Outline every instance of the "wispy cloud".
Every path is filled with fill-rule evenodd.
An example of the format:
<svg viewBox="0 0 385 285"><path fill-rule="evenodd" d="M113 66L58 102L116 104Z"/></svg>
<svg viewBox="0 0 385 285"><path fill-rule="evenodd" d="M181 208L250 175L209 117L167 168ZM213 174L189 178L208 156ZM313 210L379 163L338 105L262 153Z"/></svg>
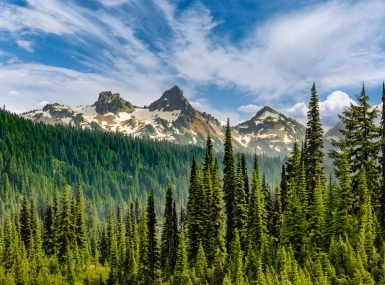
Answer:
<svg viewBox="0 0 385 285"><path fill-rule="evenodd" d="M10 90L16 89L32 97L31 102L42 100L59 101L59 96L65 97L61 102L68 104L79 101L93 100L100 91L108 89L119 93L137 104L147 104L176 83L181 85L187 97L198 97L197 87L209 84L233 88L249 95L254 104L242 106L237 111L257 110L252 106L280 104L290 114L306 114L306 106L303 97L307 98L311 83L316 82L319 93L352 87L363 81L368 86L381 82L385 77L385 36L385 3L381 1L363 1L355 2L331 1L288 13L282 13L264 22L252 23L246 37L235 43L225 37L218 37L214 29L222 24L213 18L213 12L198 1L183 10L178 10L174 2L165 0L141 1L128 0L98 1L103 5L94 11L69 1L50 1L26 0L27 5L23 7L8 3L0 3L0 32L18 42L19 46L34 51L31 42L19 40L25 36L41 36L54 35L59 37L74 49L66 55L75 57L81 67L76 70L40 64L20 63L15 55L7 61L8 66L0 66L0 78ZM210 101L201 106L212 108L214 103L207 94ZM236 109L229 111L235 120ZM293 107L293 100L302 102ZM123 5L130 8L122 12ZM329 104L327 110L334 109Z"/></svg>
<svg viewBox="0 0 385 285"><path fill-rule="evenodd" d="M8 94L8 95L13 96L19 96L19 93L16 91L10 91Z"/></svg>
<svg viewBox="0 0 385 285"><path fill-rule="evenodd" d="M241 112L248 113L255 113L262 109L263 107L264 106L259 106L251 104L247 104L249 105L244 105L240 106L237 110Z"/></svg>
<svg viewBox="0 0 385 285"><path fill-rule="evenodd" d="M21 40L17 40L16 42L19 46L20 47L30 52L33 52L34 51L32 47L32 43L31 41Z"/></svg>

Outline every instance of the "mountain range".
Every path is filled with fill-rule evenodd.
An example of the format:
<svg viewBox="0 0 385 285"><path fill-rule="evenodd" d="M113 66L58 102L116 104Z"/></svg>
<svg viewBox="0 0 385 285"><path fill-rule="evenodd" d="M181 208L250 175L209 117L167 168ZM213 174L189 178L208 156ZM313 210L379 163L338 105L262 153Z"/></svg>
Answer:
<svg viewBox="0 0 385 285"><path fill-rule="evenodd" d="M194 109L185 97L182 90L178 86L174 86L169 90L165 91L159 99L147 106L139 107L123 99L119 94L108 91L100 93L97 101L91 105L82 105L74 107L57 104L47 104L42 110L34 110L21 115L34 121L55 124L75 125L84 128L98 129L115 132L121 132L125 134L140 137L149 137L155 139L173 141L179 144L191 144L204 146L208 134L213 140L215 150L223 150L224 128L218 120L211 115ZM294 141L303 141L306 129L302 124L269 107L265 106L250 119L231 127L234 143L234 148L274 156L290 155Z"/></svg>

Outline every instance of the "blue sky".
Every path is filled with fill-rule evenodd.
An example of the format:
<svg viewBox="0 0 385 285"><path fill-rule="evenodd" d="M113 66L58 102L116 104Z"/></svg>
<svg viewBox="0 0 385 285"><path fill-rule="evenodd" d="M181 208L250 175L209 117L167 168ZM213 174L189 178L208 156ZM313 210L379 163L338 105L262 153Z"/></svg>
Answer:
<svg viewBox="0 0 385 285"><path fill-rule="evenodd" d="M122 97L136 105L147 105L161 96L163 92L176 84L184 90L184 94L197 109L210 113L223 122L228 116L233 123L251 118L261 106L268 105L303 122L306 118L306 108L312 83L316 82L320 98L323 123L327 126L335 125L337 118L336 114L358 94L364 81L372 104L379 104L381 100L381 87L385 77L385 1L293 1L179 0L69 0L65 1L47 0L6 0L0 3L0 96L0 104L5 104L7 109L21 112L42 107L43 102L56 102L69 105L91 104L96 101L99 92L106 90L119 93Z"/></svg>

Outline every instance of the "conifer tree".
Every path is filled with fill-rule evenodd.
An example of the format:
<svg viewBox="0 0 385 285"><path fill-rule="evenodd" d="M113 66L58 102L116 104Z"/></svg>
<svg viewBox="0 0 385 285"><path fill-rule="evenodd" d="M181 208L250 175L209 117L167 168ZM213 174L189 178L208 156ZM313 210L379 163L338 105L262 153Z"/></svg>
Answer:
<svg viewBox="0 0 385 285"><path fill-rule="evenodd" d="M245 248L246 244L246 239L247 239L246 235L247 231L246 224L248 215L247 210L246 194L244 190L244 182L241 164L241 160L239 156L238 157L237 181L234 199L234 229L237 229L239 235L241 240L242 248Z"/></svg>
<svg viewBox="0 0 385 285"><path fill-rule="evenodd" d="M201 173L202 177L202 193L200 201L201 215L202 224L203 228L202 237L202 241L203 247L206 253L210 251L210 240L209 236L210 228L211 208L213 191L212 187L214 182L213 174L214 170L214 164L213 145L210 137L208 134L207 140L205 154L202 171Z"/></svg>
<svg viewBox="0 0 385 285"><path fill-rule="evenodd" d="M126 224L125 228L126 228L125 232L126 236L126 249L124 263L124 270L125 280L130 281L128 282L133 282L134 279L137 273L137 269L136 248L137 248L136 243L136 236L134 227L133 222L134 224L135 220L132 215L131 208L130 205L127 210Z"/></svg>
<svg viewBox="0 0 385 285"><path fill-rule="evenodd" d="M169 256L169 269L171 275L174 271L176 262L179 239L178 222L178 220L176 208L176 203L174 199L173 203L172 212L172 234L170 251Z"/></svg>
<svg viewBox="0 0 385 285"><path fill-rule="evenodd" d="M207 276L207 262L205 253L201 242L198 249L197 259L196 260L195 267L195 271L199 279L201 284L204 284Z"/></svg>
<svg viewBox="0 0 385 285"><path fill-rule="evenodd" d="M267 233L267 219L263 193L262 192L258 162L258 157L255 153L253 174L252 175L252 180L251 195L249 201L248 222L247 220L248 239L256 249L260 249L263 234Z"/></svg>
<svg viewBox="0 0 385 285"><path fill-rule="evenodd" d="M323 169L322 165L323 161L324 154L322 150L323 146L323 131L321 122L320 118L319 105L318 95L316 89L315 83L313 83L310 99L309 106L307 128L306 132L307 144L307 154L305 163L307 172L307 186L309 195L310 205L312 205L313 201L314 190L317 186L318 180L323 184L325 180Z"/></svg>
<svg viewBox="0 0 385 285"><path fill-rule="evenodd" d="M230 243L233 239L234 225L234 206L236 183L236 173L234 163L234 159L232 143L231 138L231 132L229 119L228 118L225 135L224 150L223 166L224 164L223 177L223 189L225 205L225 210L227 217L227 225L226 229L227 231L226 236L227 248L229 248Z"/></svg>
<svg viewBox="0 0 385 285"><path fill-rule="evenodd" d="M351 184L351 180L350 173L351 171L348 159L348 153L347 149L343 145L339 163L338 164L334 163L337 167L337 171L339 180L339 185L337 189L336 198L336 207L334 223L334 232L336 236L340 236L344 238L350 236L352 232L353 214L353 194Z"/></svg>
<svg viewBox="0 0 385 285"><path fill-rule="evenodd" d="M303 243L304 243L305 227L305 219L303 214L303 210L296 193L296 185L294 181L291 181L288 192L287 210L285 212L283 216L281 234L281 244L286 247L291 246L297 258L300 256Z"/></svg>
<svg viewBox="0 0 385 285"><path fill-rule="evenodd" d="M272 223L272 211L273 203L271 194L270 187L266 181L266 176L264 172L262 176L261 190L263 194L264 198L264 200L263 202L265 206L267 223L267 227L269 231L271 231Z"/></svg>
<svg viewBox="0 0 385 285"><path fill-rule="evenodd" d="M59 225L57 241L58 253L58 257L60 262L65 265L67 271L67 275L72 275L72 267L74 266L72 261L73 257L71 249L72 246L75 241L75 236L73 230L72 219L70 209L70 203L68 199L68 185L65 183L63 187L63 191L61 199L61 204L60 219L58 225Z"/></svg>
<svg viewBox="0 0 385 285"><path fill-rule="evenodd" d="M75 227L76 239L76 243L81 253L81 258L84 266L86 264L89 258L88 246L86 229L85 222L84 214L83 195L82 189L79 180L77 185L76 202L76 206L75 219L76 223Z"/></svg>
<svg viewBox="0 0 385 285"><path fill-rule="evenodd" d="M323 199L323 189L321 179L320 181L320 177L318 183L313 192L313 202L311 207L310 216L308 227L310 247L311 247L313 251L317 252L323 249L324 243L324 235L325 209Z"/></svg>
<svg viewBox="0 0 385 285"><path fill-rule="evenodd" d="M325 228L324 233L325 249L329 249L331 239L334 233L334 225L336 206L336 190L337 186L335 181L334 181L332 177L332 173L330 173L329 179L329 183L327 189L325 199Z"/></svg>
<svg viewBox="0 0 385 285"><path fill-rule="evenodd" d="M202 240L202 234L204 231L204 225L202 219L202 211L200 202L202 198L202 188L200 184L200 179L196 162L194 157L193 157L191 170L189 190L189 196L187 206L187 221L188 259L191 266L195 264L199 246Z"/></svg>
<svg viewBox="0 0 385 285"><path fill-rule="evenodd" d="M140 228L140 237L139 250L138 271L137 282L140 284L151 284L153 273L151 266L151 257L150 248L149 233L147 219L146 211L144 209L142 212Z"/></svg>
<svg viewBox="0 0 385 285"><path fill-rule="evenodd" d="M281 233L282 221L282 210L281 197L281 193L278 188L278 184L277 183L275 188L274 195L273 203L272 220L272 226L271 235L273 236L276 246L279 242L280 234Z"/></svg>
<svg viewBox="0 0 385 285"><path fill-rule="evenodd" d="M334 158L336 165L341 158L341 154L344 146L348 152L348 157L351 168L351 174L353 175L352 182L354 197L358 195L357 191L358 177L362 168L366 171L368 187L371 194L371 200L375 210L378 213L380 209L380 174L378 162L379 155L379 151L381 144L378 140L381 132L381 128L375 126L374 122L377 116L378 112L377 108L370 110L369 98L366 94L365 88L363 84L361 93L356 97L358 105L354 105L351 103L349 107L345 107L343 114L338 116L344 125L345 129L339 131L345 137L339 141L333 141L333 146L339 148L340 152L332 150L329 155ZM358 211L357 200L354 203L356 212Z"/></svg>
<svg viewBox="0 0 385 285"><path fill-rule="evenodd" d="M55 232L54 223L53 219L54 219L53 207L50 205L48 205L46 211L44 221L43 243L43 247L45 252L48 256L52 255L54 253L55 241Z"/></svg>
<svg viewBox="0 0 385 285"><path fill-rule="evenodd" d="M164 274L166 273L166 266L170 253L174 237L173 236L173 220L172 222L173 214L173 205L172 194L171 183L169 180L167 187L165 203L164 218L163 228L161 237L161 241L160 262L161 268ZM171 272L167 272L168 275Z"/></svg>
<svg viewBox="0 0 385 285"><path fill-rule="evenodd" d="M361 256L365 255L364 261L367 266L368 262L366 259L372 260L375 256L374 243L375 238L374 225L374 220L372 206L370 202L370 198L366 178L366 172L363 168L358 178L358 192L360 196L360 209L358 215L358 225L359 227L357 236L359 240L359 244L362 248Z"/></svg>
<svg viewBox="0 0 385 285"><path fill-rule="evenodd" d="M185 284L187 280L188 276L188 264L186 247L185 242L185 227L184 222L181 226L180 231L178 246L177 256L175 268L175 277L178 284Z"/></svg>
<svg viewBox="0 0 385 285"><path fill-rule="evenodd" d="M247 199L249 196L250 189L249 184L249 180L247 171L246 162L246 157L244 153L242 153L241 158L241 162L242 172L244 179L244 188L246 195Z"/></svg>
<svg viewBox="0 0 385 285"><path fill-rule="evenodd" d="M214 178L213 189L212 202L210 207L211 211L210 218L209 216L210 231L208 232L210 241L210 247L207 253L207 259L209 263L212 263L216 255L224 256L226 253L226 221L223 204L223 192L222 192L217 162L215 160L213 176Z"/></svg>
<svg viewBox="0 0 385 285"><path fill-rule="evenodd" d="M153 280L155 276L155 270L157 269L158 263L159 254L157 245L156 232L156 225L157 223L155 211L154 192L153 190L151 194L148 198L147 213L148 240L149 248L149 256L150 276L152 280Z"/></svg>
<svg viewBox="0 0 385 285"><path fill-rule="evenodd" d="M281 198L282 212L283 214L287 207L287 193L288 189L287 178L285 171L285 167L286 166L282 165L281 177L280 188Z"/></svg>
<svg viewBox="0 0 385 285"><path fill-rule="evenodd" d="M238 231L236 228L234 239L231 244L229 259L228 264L229 262L229 270L230 270L233 283L238 284L243 277L243 272L241 271L243 266L243 252L241 248L241 243Z"/></svg>
<svg viewBox="0 0 385 285"><path fill-rule="evenodd" d="M385 231L385 84L383 81L382 96L382 102L381 123L381 154L382 152L381 161L382 174L381 187L381 208L380 219L382 230Z"/></svg>
<svg viewBox="0 0 385 285"><path fill-rule="evenodd" d="M21 237L27 250L29 249L30 244L32 236L31 230L30 219L30 215L28 205L28 201L26 195L25 191L23 194L23 200L20 215L21 236Z"/></svg>

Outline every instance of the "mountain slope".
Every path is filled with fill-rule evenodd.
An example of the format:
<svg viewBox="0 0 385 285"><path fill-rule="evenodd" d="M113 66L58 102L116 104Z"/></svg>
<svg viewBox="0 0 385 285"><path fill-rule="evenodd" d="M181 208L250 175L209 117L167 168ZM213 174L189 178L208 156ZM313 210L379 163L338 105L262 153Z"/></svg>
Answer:
<svg viewBox="0 0 385 285"><path fill-rule="evenodd" d="M258 111L254 117L247 121L240 124L233 128L233 135L236 141L244 147L257 150L257 152L263 152L270 156L279 154L284 155L289 155L293 145L294 141L300 142L304 140L306 128L298 122L289 118L273 109L267 106Z"/></svg>
<svg viewBox="0 0 385 285"><path fill-rule="evenodd" d="M92 105L72 107L58 104L48 104L41 110L35 110L21 115L25 118L50 124L76 125L84 128L108 130L138 137L148 137L153 139L164 140L184 145L191 144L204 147L208 133L213 138L215 150L223 150L224 129L220 122L209 114L195 110L184 96L182 91L177 85L165 91L160 98L148 106L138 107L120 97L119 93L101 92L96 102ZM251 119L232 128L232 132L234 139L234 147L239 150L263 153L270 155L289 155L294 140L302 141L304 137L305 127L293 120L268 107L264 107Z"/></svg>

